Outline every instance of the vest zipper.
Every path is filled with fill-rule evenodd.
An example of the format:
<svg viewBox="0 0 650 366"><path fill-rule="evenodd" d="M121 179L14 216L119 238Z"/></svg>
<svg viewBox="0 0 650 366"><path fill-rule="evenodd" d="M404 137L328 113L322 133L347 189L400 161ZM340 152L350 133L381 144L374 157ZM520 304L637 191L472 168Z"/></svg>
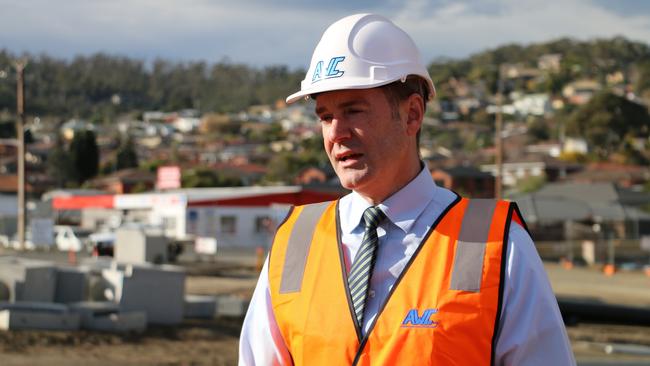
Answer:
<svg viewBox="0 0 650 366"><path fill-rule="evenodd" d="M365 335L361 338L360 345L352 365L353 366L357 365L359 361L364 348L370 335L374 328L376 323L396 289L421 250L426 242L434 231L438 225L447 214L457 203L461 201L461 197L457 195L456 199L445 208L422 239L419 246L413 254L404 268L396 280L395 283L384 300L378 312ZM352 304L347 286L346 287L346 294L348 301L348 303L353 315ZM340 230L340 223L337 209L336 218L337 216L337 234ZM360 324L359 326L355 320L358 335L360 335ZM344 274L345 283L347 284L347 275ZM342 252L341 245L339 242L339 251ZM345 273L345 267L342 267L343 273Z"/></svg>

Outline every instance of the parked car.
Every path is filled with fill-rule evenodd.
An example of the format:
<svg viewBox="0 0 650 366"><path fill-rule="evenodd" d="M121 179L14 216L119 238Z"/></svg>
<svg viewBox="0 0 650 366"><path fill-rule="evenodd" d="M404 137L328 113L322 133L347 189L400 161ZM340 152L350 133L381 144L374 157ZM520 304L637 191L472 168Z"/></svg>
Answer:
<svg viewBox="0 0 650 366"><path fill-rule="evenodd" d="M21 248L21 246L19 242L17 234L14 234L7 244L7 247L16 250L34 250L37 248L34 244L31 239L31 232L27 231L25 233L24 244L24 248Z"/></svg>
<svg viewBox="0 0 650 366"><path fill-rule="evenodd" d="M105 231L107 232L102 232L94 233L89 236L89 242L92 248L93 254L99 256L113 256L114 251L115 237L116 237L115 232Z"/></svg>
<svg viewBox="0 0 650 366"><path fill-rule="evenodd" d="M83 249L92 250L88 237L91 233L91 231L76 227L58 225L54 227L55 237L55 244L60 251L73 251L77 252Z"/></svg>

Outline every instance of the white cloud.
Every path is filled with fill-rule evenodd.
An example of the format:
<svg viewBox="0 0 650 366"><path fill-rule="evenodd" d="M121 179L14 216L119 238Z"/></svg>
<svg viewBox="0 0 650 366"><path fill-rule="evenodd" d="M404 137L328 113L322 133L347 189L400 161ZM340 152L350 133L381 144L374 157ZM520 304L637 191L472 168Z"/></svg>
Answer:
<svg viewBox="0 0 650 366"><path fill-rule="evenodd" d="M446 0L368 1L359 3L344 1L321 2L318 7L308 6L303 2L288 0L235 2L223 0L74 0L60 1L36 0L26 1L0 0L3 17L0 23L0 48L7 48L13 52L44 52L59 57L69 57L101 51L148 59L159 57L177 60L203 60L214 62L227 57L236 62L244 62L255 65L282 64L305 66L323 30L333 21L352 12L377 12L390 17L412 35L427 61L442 56L460 57L505 43L530 43L568 36L582 39L620 35L636 40L650 40L650 15L647 10L637 13L613 10L588 0L567 0L553 3L543 0L476 0L454 1Z"/></svg>
<svg viewBox="0 0 650 366"><path fill-rule="evenodd" d="M428 15L417 14L413 17L404 16L396 21L410 33L421 48L425 59L431 59L437 56L447 56L458 57L507 43L526 43L546 41L562 37L571 37L581 39L622 35L635 40L650 40L650 16L646 14L625 17L596 6L587 1L581 0L564 1L561 5L553 4L543 0L505 0L500 2L500 11L493 13L481 13L472 11L471 6L452 3L431 11Z"/></svg>

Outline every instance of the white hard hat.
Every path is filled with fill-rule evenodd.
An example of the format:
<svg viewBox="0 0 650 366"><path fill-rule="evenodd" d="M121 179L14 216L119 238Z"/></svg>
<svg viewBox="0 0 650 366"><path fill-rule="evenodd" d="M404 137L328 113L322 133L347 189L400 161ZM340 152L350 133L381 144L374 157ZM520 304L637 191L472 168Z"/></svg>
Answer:
<svg viewBox="0 0 650 366"><path fill-rule="evenodd" d="M286 102L291 103L314 94L333 90L352 89L365 89L385 85L398 80L404 81L410 75L421 76L429 85L429 100L435 95L435 88L418 50L410 36L385 17L374 14L356 14L344 18L332 24L324 33L313 54L310 66L305 78L301 83L301 90L287 97Z"/></svg>

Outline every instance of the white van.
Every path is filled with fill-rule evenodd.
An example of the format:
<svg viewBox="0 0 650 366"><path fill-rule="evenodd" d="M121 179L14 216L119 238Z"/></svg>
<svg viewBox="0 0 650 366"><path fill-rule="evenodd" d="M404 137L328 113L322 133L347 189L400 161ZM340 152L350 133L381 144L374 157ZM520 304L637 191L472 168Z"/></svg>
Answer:
<svg viewBox="0 0 650 366"><path fill-rule="evenodd" d="M71 250L77 252L83 249L88 249L88 236L91 232L87 230L69 226L62 226L58 225L54 227L55 237L55 243L59 251L69 251Z"/></svg>

